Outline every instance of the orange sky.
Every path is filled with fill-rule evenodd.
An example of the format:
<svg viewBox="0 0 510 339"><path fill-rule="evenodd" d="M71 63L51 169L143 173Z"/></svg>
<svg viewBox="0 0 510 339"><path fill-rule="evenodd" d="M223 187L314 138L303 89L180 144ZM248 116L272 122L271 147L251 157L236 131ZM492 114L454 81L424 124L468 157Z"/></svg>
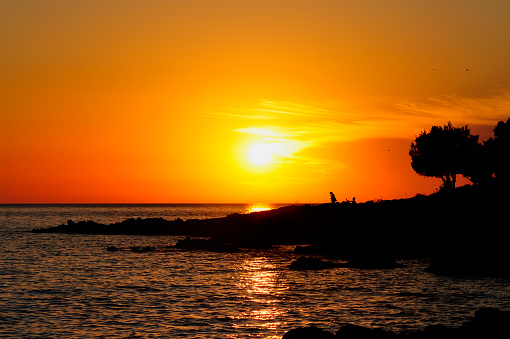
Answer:
<svg viewBox="0 0 510 339"><path fill-rule="evenodd" d="M434 192L441 180L421 177L412 171L408 154L410 144L422 130L451 121L455 127L467 124L485 140L497 122L510 116L510 0L397 1L393 0L291 1L178 1L28 1L6 0L0 1L0 203L71 203L326 202L332 190L340 201L355 196L358 201L409 197ZM258 163L250 161L250 149L265 149Z"/></svg>

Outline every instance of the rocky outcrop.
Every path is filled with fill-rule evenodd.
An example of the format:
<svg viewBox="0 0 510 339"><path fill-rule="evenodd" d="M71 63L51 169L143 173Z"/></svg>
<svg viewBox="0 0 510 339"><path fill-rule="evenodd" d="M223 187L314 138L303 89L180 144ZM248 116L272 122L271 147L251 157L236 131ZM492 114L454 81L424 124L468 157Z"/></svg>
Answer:
<svg viewBox="0 0 510 339"><path fill-rule="evenodd" d="M33 229L35 233L165 235L180 235L210 238L219 243L234 244L238 247L262 249L281 244L292 245L315 244L308 247L297 247L295 253L324 256L349 261L352 268L390 268L399 266L390 261L380 262L379 257L404 259L411 258L436 258L429 269L433 273L461 273L460 268L465 268L479 275L492 275L506 264L497 258L507 255L496 250L508 248L505 234L508 218L506 211L510 198L505 189L492 190L473 187L468 187L448 192L405 199L353 204L331 204L288 206L273 210L249 214L233 214L223 218L176 220L171 221L160 218L136 219L132 218L112 224L100 224L93 221L74 222L70 219L66 224L43 229ZM484 254L484 259L479 266L472 260L463 258L462 265L448 263L447 253L460 253L464 256ZM358 258L372 258L368 261L359 261Z"/></svg>
<svg viewBox="0 0 510 339"><path fill-rule="evenodd" d="M123 221L111 224L101 224L90 220L75 222L69 219L66 224L48 228L37 229L33 229L32 232L37 233L54 233L77 234L109 234L107 235L118 234L147 235L180 235L185 234L184 221L180 218L171 221L161 218L130 218Z"/></svg>
<svg viewBox="0 0 510 339"><path fill-rule="evenodd" d="M364 338L379 339L391 338L400 339L436 339L440 338L457 339L473 339L477 338L490 339L510 338L510 311L504 311L494 308L481 308L475 312L474 317L457 328L452 328L439 324L429 325L423 330L418 332L404 333L397 333L379 328L371 328L350 324L344 325L334 334L321 329L315 326L305 327L294 329L287 332L281 339L305 339L328 338L355 339L366 339Z"/></svg>
<svg viewBox="0 0 510 339"><path fill-rule="evenodd" d="M427 272L440 275L457 276L466 276L503 277L507 278L510 277L510 258L507 253L498 253L494 251L488 255L481 253L458 253L454 255L443 255L434 257L426 270Z"/></svg>
<svg viewBox="0 0 510 339"><path fill-rule="evenodd" d="M281 339L306 339L310 338L319 339L330 339L336 337L331 333L326 331L315 326L310 326L308 327L299 328L291 330L284 335Z"/></svg>
<svg viewBox="0 0 510 339"><path fill-rule="evenodd" d="M348 324L340 328L336 333L334 337L347 339L362 338L389 338L397 336L395 333L378 328L369 328L357 325L352 324Z"/></svg>

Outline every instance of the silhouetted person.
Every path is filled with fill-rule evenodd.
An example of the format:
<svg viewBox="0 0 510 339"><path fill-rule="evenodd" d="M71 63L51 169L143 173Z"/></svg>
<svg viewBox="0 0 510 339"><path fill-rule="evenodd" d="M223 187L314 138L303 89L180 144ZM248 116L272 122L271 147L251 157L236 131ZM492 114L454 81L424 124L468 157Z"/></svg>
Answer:
<svg viewBox="0 0 510 339"><path fill-rule="evenodd" d="M333 192L330 192L330 195L331 203L333 203L333 204L337 202L337 200Z"/></svg>
<svg viewBox="0 0 510 339"><path fill-rule="evenodd" d="M353 197L352 202L352 204L356 204L355 197Z"/></svg>

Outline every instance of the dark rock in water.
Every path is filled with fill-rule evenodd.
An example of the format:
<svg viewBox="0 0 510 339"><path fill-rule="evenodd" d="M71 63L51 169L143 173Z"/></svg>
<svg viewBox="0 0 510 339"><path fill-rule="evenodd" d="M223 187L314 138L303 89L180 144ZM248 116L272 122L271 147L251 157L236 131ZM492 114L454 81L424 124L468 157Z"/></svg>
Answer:
<svg viewBox="0 0 510 339"><path fill-rule="evenodd" d="M376 339L380 338L411 339L437 339L441 338L456 339L497 339L510 338L510 311L504 311L494 308L481 308L475 312L475 316L464 324L456 328L450 328L441 324L429 325L423 331L407 333L396 333L378 328L369 328L352 324L348 324L341 327L334 336L330 333L314 326L310 327L293 329L286 333L282 339L303 339L326 338L338 337L344 339L363 339L367 338Z"/></svg>
<svg viewBox="0 0 510 339"><path fill-rule="evenodd" d="M356 325L352 324L347 324L338 330L335 336L341 338L348 339L371 338L392 338L396 337L396 334L390 331L385 331L379 328L369 328Z"/></svg>
<svg viewBox="0 0 510 339"><path fill-rule="evenodd" d="M476 311L473 319L459 327L459 332L468 338L510 338L510 311L502 311L496 308L482 308Z"/></svg>
<svg viewBox="0 0 510 339"><path fill-rule="evenodd" d="M236 253L241 251L237 247L227 244L208 239L194 238L187 237L184 239L178 241L176 245L172 246L175 248L190 250L204 250L213 252L228 253Z"/></svg>
<svg viewBox="0 0 510 339"><path fill-rule="evenodd" d="M474 276L497 277L510 277L510 258L507 254L487 255L481 253L476 256L472 254L462 253L458 253L454 255L443 255L434 257L426 270L428 272L440 275L461 276Z"/></svg>
<svg viewBox="0 0 510 339"><path fill-rule="evenodd" d="M435 324L433 325L429 325L421 332L415 333L410 335L410 338L452 338L454 337L455 329L450 328L442 324Z"/></svg>
<svg viewBox="0 0 510 339"><path fill-rule="evenodd" d="M310 327L305 327L289 330L281 339L323 339L334 338L334 335L331 333L316 327L317 326L308 326Z"/></svg>
<svg viewBox="0 0 510 339"><path fill-rule="evenodd" d="M184 234L185 227L183 219L177 219L173 221L169 221L162 218L148 218L144 219L138 218L130 218L123 221L112 224L100 224L90 220L75 222L69 219L66 224L48 228L34 229L31 232L38 233L53 233L76 234L137 234L166 235L171 234L173 235Z"/></svg>
<svg viewBox="0 0 510 339"><path fill-rule="evenodd" d="M288 267L295 270L317 270L331 268L340 266L335 263L324 261L315 257L310 257L300 256L297 260L292 262Z"/></svg>
<svg viewBox="0 0 510 339"><path fill-rule="evenodd" d="M106 250L111 252L116 251L118 251L118 248L115 246L108 246Z"/></svg>

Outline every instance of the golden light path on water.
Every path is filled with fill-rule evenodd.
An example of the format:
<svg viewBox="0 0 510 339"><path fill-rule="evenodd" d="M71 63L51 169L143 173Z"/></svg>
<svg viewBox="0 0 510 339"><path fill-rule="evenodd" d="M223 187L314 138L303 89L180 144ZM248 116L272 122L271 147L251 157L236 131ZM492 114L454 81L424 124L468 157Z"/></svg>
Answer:
<svg viewBox="0 0 510 339"><path fill-rule="evenodd" d="M234 324L234 328L247 328L251 330L264 329L274 330L285 325L275 319L287 312L279 306L282 299L280 295L288 288L284 285L277 267L269 258L263 257L257 257L245 260L240 267L242 273L237 285L245 293L241 297L246 298L250 308L234 318L242 321L238 324ZM256 322L242 323L246 319L256 320ZM269 336L268 339L279 338L279 336Z"/></svg>

